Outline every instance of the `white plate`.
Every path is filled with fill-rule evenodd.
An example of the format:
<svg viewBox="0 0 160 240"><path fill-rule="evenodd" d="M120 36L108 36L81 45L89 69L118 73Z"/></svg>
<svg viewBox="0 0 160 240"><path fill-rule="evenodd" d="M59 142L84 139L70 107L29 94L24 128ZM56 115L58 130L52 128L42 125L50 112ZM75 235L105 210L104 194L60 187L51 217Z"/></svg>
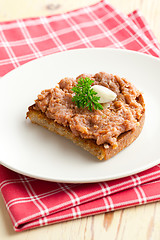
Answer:
<svg viewBox="0 0 160 240"><path fill-rule="evenodd" d="M130 51L109 49L85 49L69 51L47 56L37 60L28 63L4 76L0 81L0 109L1 113L0 122L0 163L10 169L23 174L40 179L54 181L75 183L94 182L115 179L130 175L142 171L160 163L160 146L159 142L160 136L160 60L150 56ZM50 132L42 127L32 124L29 119L25 119L28 106L32 104L41 90L53 87L62 77L75 77L82 73L94 73L103 71L125 77L134 84L138 89L143 91L146 104L146 118L144 128L141 134L133 144L108 161L99 161L88 153L68 140Z"/></svg>

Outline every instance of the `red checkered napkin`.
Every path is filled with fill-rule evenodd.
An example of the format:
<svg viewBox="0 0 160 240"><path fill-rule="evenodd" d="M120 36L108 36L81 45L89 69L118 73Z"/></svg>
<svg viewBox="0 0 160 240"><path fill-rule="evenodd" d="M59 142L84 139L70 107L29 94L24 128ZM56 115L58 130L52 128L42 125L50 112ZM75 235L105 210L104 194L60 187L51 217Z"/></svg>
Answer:
<svg viewBox="0 0 160 240"><path fill-rule="evenodd" d="M125 16L104 1L94 5L60 15L0 23L0 76L21 65L33 59L41 57L48 54L71 49L92 47L110 47L134 50L160 57L160 47L157 41L149 27L138 11L135 11L128 16ZM138 174L124 178L100 183L84 184L71 184L57 183L42 181L24 176L11 171L0 165L0 188L7 208L13 223L15 231L20 231L61 221L78 218L109 211L159 200L160 198L160 165L157 166Z"/></svg>

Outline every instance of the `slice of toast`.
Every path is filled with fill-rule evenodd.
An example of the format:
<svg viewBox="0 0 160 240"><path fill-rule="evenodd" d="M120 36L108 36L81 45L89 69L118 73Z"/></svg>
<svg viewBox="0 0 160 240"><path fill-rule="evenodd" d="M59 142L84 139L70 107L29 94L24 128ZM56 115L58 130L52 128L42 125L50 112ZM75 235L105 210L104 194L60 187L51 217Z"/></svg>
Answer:
<svg viewBox="0 0 160 240"><path fill-rule="evenodd" d="M123 78L102 72L92 75L83 74L76 78L76 80L68 78L62 79L59 83L59 85L52 89L42 91L34 105L30 106L27 113L27 117L29 117L32 123L34 123L44 127L51 131L56 133L69 139L95 156L100 160L104 159L105 160L109 159L128 146L139 136L143 127L145 118L145 106L143 96L133 85ZM79 109L72 101L73 93L72 88L77 82L80 77L88 77L94 80L96 85L97 84L104 86L112 90L117 94L117 98L105 109L101 111L97 110L92 113L86 109ZM79 118L77 121L77 115Z"/></svg>
<svg viewBox="0 0 160 240"><path fill-rule="evenodd" d="M96 144L95 140L89 139L84 139L80 137L75 136L68 127L65 127L55 122L54 120L47 118L45 114L40 111L35 110L34 111L33 106L30 106L27 115L30 118L31 122L37 124L46 128L51 131L67 138L71 140L76 144L83 148L95 156L100 160L107 160L111 158L112 157L131 144L139 135L140 134L143 127L145 116L145 114L143 114L139 121L139 126L138 126L133 130L131 130L121 134L118 138L117 142L117 146L118 147L114 148L112 146L107 144L99 145Z"/></svg>

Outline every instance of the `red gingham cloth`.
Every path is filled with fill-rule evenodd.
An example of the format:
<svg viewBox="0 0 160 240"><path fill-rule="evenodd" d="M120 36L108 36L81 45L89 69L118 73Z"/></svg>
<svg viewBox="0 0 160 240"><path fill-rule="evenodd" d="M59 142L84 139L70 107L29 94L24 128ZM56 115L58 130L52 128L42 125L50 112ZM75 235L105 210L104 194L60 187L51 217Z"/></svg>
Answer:
<svg viewBox="0 0 160 240"><path fill-rule="evenodd" d="M160 57L160 46L146 22L139 12L135 11L127 16L122 14L104 1L94 5L63 14L46 17L34 18L0 23L0 76L2 76L11 70L33 59L41 57L48 54L71 49L90 47L110 47L134 50ZM160 164L154 167L141 173L121 179L98 183L84 184L67 184L42 181L24 176L9 170L1 165L0 168L0 188L7 208L14 226L15 231L20 231L57 222L73 219L132 206L160 200Z"/></svg>

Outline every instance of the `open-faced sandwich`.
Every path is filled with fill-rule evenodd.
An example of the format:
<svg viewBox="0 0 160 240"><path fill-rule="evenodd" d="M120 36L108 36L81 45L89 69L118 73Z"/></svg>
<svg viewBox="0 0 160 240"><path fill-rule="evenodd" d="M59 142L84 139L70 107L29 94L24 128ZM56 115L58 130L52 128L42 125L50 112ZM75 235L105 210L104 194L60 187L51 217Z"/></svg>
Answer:
<svg viewBox="0 0 160 240"><path fill-rule="evenodd" d="M124 78L103 72L99 72L94 75L82 74L75 79L69 78L65 78L60 81L56 87L47 90L43 90L36 100L34 105L30 106L27 115L32 122L42 126L53 132L72 140L73 142L82 147L101 160L103 159L107 160L132 143L137 138L141 131L144 123L145 115L145 106L143 97L140 91L136 89L133 85Z"/></svg>

